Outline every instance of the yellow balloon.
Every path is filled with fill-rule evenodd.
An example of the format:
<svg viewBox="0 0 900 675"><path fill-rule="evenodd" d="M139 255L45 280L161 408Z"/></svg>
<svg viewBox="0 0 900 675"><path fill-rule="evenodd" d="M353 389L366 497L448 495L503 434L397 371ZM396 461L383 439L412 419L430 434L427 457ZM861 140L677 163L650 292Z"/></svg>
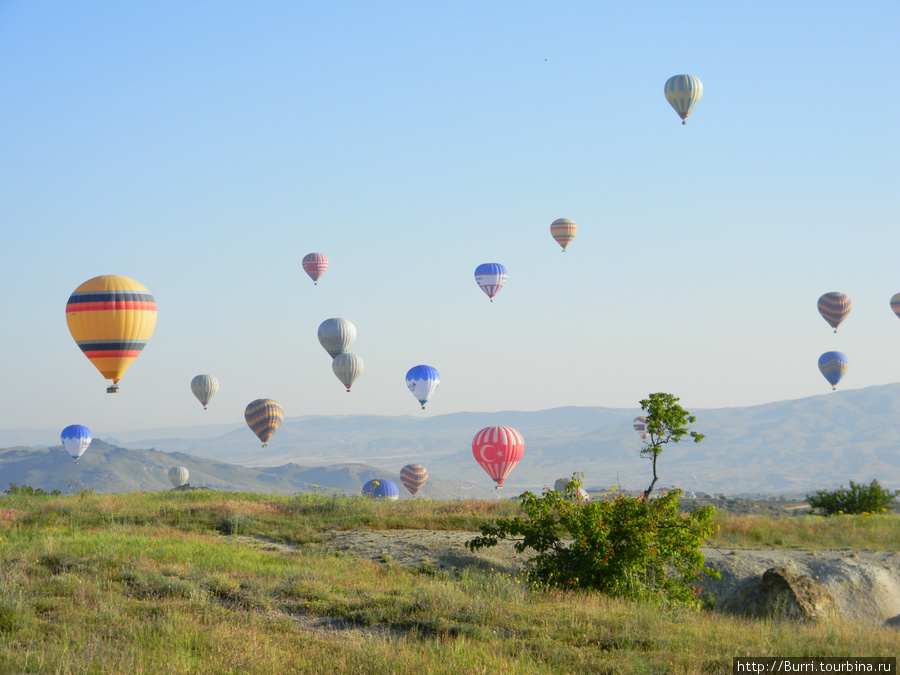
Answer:
<svg viewBox="0 0 900 675"><path fill-rule="evenodd" d="M156 324L157 312L155 300L146 287L132 279L117 275L102 275L84 282L71 294L66 307L66 317L69 330L81 350L104 377L113 381L114 385L107 390L113 392L117 390L116 384L145 346L152 334Z"/></svg>

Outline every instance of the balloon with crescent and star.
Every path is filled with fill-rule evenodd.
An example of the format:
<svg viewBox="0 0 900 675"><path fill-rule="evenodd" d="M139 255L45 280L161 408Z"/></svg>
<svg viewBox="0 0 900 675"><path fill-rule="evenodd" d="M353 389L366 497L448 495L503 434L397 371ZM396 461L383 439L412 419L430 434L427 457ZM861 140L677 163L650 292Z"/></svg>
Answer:
<svg viewBox="0 0 900 675"><path fill-rule="evenodd" d="M480 465L497 484L496 489L502 488L504 480L520 461L524 452L524 442L520 433L515 429L504 426L494 426L482 429L475 436L472 443L473 456Z"/></svg>

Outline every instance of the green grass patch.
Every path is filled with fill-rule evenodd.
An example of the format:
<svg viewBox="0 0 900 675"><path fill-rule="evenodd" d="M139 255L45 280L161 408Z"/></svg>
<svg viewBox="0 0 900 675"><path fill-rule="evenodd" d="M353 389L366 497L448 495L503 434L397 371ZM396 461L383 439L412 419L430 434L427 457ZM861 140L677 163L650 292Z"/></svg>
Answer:
<svg viewBox="0 0 900 675"><path fill-rule="evenodd" d="M0 529L0 672L261 673L547 673L574 672L635 673L664 672L702 673L730 671L734 655L894 655L898 645L897 631L835 622L814 625L743 621L704 612L608 598L597 594L532 589L515 576L473 570L451 571L427 565L411 568L328 553L318 543L324 530L359 527L474 530L483 520L517 514L515 502L442 502L415 500L392 504L361 499L315 495L284 496L200 491L184 493L0 497ZM868 541L866 548L896 550L900 539L897 517L725 517L716 542L738 547L766 546L777 538L785 546L834 549ZM252 545L252 537L290 544L269 548Z"/></svg>

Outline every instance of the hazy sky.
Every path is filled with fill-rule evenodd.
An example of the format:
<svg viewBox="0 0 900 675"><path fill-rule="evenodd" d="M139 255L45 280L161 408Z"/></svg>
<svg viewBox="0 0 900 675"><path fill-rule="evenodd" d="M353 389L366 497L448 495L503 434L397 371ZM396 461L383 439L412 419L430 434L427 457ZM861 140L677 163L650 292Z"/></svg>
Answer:
<svg viewBox="0 0 900 675"><path fill-rule="evenodd" d="M900 287L900 3L885 2L452 2L217 2L120 3L0 2L0 277L3 289L0 429L87 424L99 437L120 430L242 421L245 404L263 396L281 401L287 415L363 413L397 415L582 406L631 407L653 390L676 393L688 409L742 406L831 392L816 366L820 353L835 349L849 354L849 371L840 389L900 381L900 324L888 304ZM142 282L157 299L159 314L156 332L113 396L66 330L65 303L76 286L99 274L122 274ZM320 322L334 316L353 321L366 370L347 395L315 335ZM663 97L663 82L683 72L703 81L704 95L685 127ZM405 371L423 362L439 369L443 383L423 413L405 385ZM815 309L819 294L848 292L855 306L836 336ZM485 261L505 263L510 279L491 304L473 281L474 268ZM222 389L204 413L188 384L198 373L216 374ZM575 219L580 233L564 255L550 236L549 223L560 216ZM332 265L316 287L300 268L302 256L323 251Z"/></svg>

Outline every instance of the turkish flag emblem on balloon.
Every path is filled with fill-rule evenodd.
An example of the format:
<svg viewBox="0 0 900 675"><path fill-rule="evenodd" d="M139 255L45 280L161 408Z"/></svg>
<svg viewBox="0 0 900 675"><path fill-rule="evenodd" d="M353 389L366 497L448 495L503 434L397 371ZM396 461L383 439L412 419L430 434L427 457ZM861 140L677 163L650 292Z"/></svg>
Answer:
<svg viewBox="0 0 900 675"><path fill-rule="evenodd" d="M480 465L497 484L497 489L501 488L505 479L522 458L524 451L524 442L520 433L512 428L503 426L485 427L475 435L472 444L473 456Z"/></svg>

